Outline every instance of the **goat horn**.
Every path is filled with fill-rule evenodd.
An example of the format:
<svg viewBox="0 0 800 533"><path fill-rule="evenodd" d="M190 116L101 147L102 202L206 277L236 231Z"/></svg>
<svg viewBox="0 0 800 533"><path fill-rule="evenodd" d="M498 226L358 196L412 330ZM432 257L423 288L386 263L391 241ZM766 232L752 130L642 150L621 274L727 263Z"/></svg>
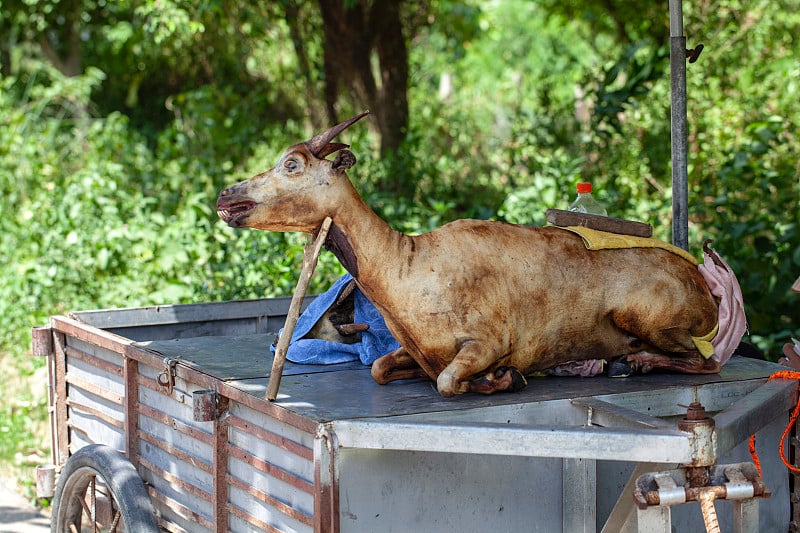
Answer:
<svg viewBox="0 0 800 533"><path fill-rule="evenodd" d="M352 118L335 126L305 142L306 145L313 155L319 157L325 147L329 142L343 131L362 118L367 115L370 111L365 111Z"/></svg>

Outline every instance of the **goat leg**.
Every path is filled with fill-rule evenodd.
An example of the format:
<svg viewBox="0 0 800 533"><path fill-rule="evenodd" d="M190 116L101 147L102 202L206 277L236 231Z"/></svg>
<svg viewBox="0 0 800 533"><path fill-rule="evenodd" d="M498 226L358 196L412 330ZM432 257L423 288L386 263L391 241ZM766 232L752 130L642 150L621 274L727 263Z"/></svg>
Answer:
<svg viewBox="0 0 800 533"><path fill-rule="evenodd" d="M346 324L334 325L334 328L344 337L364 332L369 330L369 324L354 323L350 324Z"/></svg>
<svg viewBox="0 0 800 533"><path fill-rule="evenodd" d="M462 343L455 357L437 377L437 389L441 395L447 397L471 391L489 393L489 390L519 390L520 386L525 380L515 379L514 372L521 375L517 369L503 373L499 376L487 374L478 379L478 383L473 384L472 380L480 374L494 367L499 358L497 352L482 342L472 339ZM506 373L511 374L503 379ZM514 367L504 367L510 369Z"/></svg>
<svg viewBox="0 0 800 533"><path fill-rule="evenodd" d="M407 379L431 379L428 375L412 357L407 352L404 348L401 347L396 350L385 355L373 362L371 370L371 375L376 382L382 385L393 381Z"/></svg>
<svg viewBox="0 0 800 533"><path fill-rule="evenodd" d="M491 394L502 391L517 392L521 390L527 386L527 382L523 374L515 367L502 366L497 368L494 372L490 372L485 375L470 381L468 385L468 391L483 394Z"/></svg>
<svg viewBox="0 0 800 533"><path fill-rule="evenodd" d="M691 351L677 355L669 355L644 351L626 355L625 359L634 371L638 373L647 373L654 370L666 371L689 374L709 374L718 373L721 368L721 364L712 358L705 359L698 351Z"/></svg>

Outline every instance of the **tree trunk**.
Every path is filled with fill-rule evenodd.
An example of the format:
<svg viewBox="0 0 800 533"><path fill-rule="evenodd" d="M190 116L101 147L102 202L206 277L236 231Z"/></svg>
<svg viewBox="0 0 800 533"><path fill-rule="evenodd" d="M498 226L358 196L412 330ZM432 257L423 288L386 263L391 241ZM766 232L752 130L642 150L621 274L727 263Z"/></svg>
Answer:
<svg viewBox="0 0 800 533"><path fill-rule="evenodd" d="M408 123L408 55L400 17L400 0L391 1L376 1L372 10L371 23L376 30L376 38L375 42L381 71L380 91L378 95L379 101L374 104L380 106L378 115L381 132L381 153L398 148L405 136Z"/></svg>
<svg viewBox="0 0 800 533"><path fill-rule="evenodd" d="M80 12L71 13L61 27L57 27L52 31L57 31L60 43L58 47L51 40L46 31L39 36L39 43L44 54L54 67L67 77L73 77L82 74L82 62L79 32L80 32L79 20Z"/></svg>
<svg viewBox="0 0 800 533"><path fill-rule="evenodd" d="M368 107L375 117L381 140L381 154L397 149L405 136L408 120L408 61L406 44L400 14L401 0L360 1L350 7L345 7L345 0L318 0L324 28L325 103L330 123L339 123L338 102L345 95L359 111ZM377 59L377 71L381 77L376 79L373 67L373 53Z"/></svg>

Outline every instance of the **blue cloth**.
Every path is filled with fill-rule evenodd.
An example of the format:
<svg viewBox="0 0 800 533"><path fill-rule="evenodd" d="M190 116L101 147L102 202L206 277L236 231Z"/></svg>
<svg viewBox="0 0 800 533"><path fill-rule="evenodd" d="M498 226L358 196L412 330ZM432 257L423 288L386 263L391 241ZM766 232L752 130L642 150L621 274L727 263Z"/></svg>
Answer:
<svg viewBox="0 0 800 533"><path fill-rule="evenodd" d="M369 329L361 334L361 342L347 344L318 339L302 339L309 332L324 313L331 307L347 284L354 278L349 274L345 274L327 291L316 298L300 316L294 330L287 353L287 360L302 364L333 364L359 360L366 365L370 365L378 358L400 347L389 331L381 314L356 286L354 290L354 323L369 324ZM275 348L271 346L273 353Z"/></svg>

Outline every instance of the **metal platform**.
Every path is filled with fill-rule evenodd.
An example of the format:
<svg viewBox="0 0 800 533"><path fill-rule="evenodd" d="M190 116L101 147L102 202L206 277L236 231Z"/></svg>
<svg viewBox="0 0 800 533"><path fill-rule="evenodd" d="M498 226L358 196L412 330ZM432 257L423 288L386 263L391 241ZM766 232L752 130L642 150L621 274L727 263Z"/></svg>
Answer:
<svg viewBox="0 0 800 533"><path fill-rule="evenodd" d="M646 474L675 469L713 451L719 464L749 462L746 439L757 432L764 479L773 496L758 503L758 527L763 531L787 531L790 515L788 475L775 449L797 396L796 382L766 379L783 366L736 356L716 375L652 374L621 379L566 377L530 378L528 387L518 393L440 397L432 382L409 381L378 385L361 363L323 366L286 364L277 401L264 400L272 360L269 349L273 332L283 324L288 298L84 312L56 318L35 333L38 354L48 356L53 390L54 464L59 465L74 451L90 443L101 443L125 452L146 483L163 528L168 530L223 531L386 532L508 530L552 532L637 531L639 524L633 498L635 480ZM716 422L713 441L704 442L676 426L692 402L700 402ZM672 508L671 525L682 532L704 529L696 502ZM726 501L717 504L722 529L730 532L737 516ZM214 406L209 418L197 418L198 398Z"/></svg>
<svg viewBox="0 0 800 533"><path fill-rule="evenodd" d="M319 425L319 432L337 449L331 449L331 463L350 471L373 451L385 466L405 456L401 468L415 478L419 473L414 463L423 458L429 472L439 472L443 479L456 479L450 470L464 464L452 454L561 459L560 476L544 475L543 479L560 477L563 531L595 531L598 510L606 521L605 531L631 529L635 525L633 500L623 493L611 509L599 509L608 480L608 461L638 465L629 472L635 474L690 463L697 457L699 444L675 425L691 402L699 402L715 417L717 455L724 459L752 434L783 420L796 400L796 384L784 381L763 382L781 365L736 356L716 375L654 374L624 378L543 377L530 379L528 387L521 392L488 396L468 394L453 398L441 398L432 382L418 381L397 382L381 386L373 381L368 368L358 362L334 365L300 365L287 363L276 405ZM136 344L219 379L248 394L263 398L273 360L268 348L274 337L270 333L220 337L202 337ZM784 490L765 507L789 509ZM774 518L769 523L787 524L788 512ZM740 449L732 453L737 461L745 460ZM440 454L436 463L429 463L429 453ZM368 498L356 484L349 488ZM694 525L691 512L682 519ZM503 472L507 467L500 462L492 462ZM673 523L682 524L680 514Z"/></svg>

